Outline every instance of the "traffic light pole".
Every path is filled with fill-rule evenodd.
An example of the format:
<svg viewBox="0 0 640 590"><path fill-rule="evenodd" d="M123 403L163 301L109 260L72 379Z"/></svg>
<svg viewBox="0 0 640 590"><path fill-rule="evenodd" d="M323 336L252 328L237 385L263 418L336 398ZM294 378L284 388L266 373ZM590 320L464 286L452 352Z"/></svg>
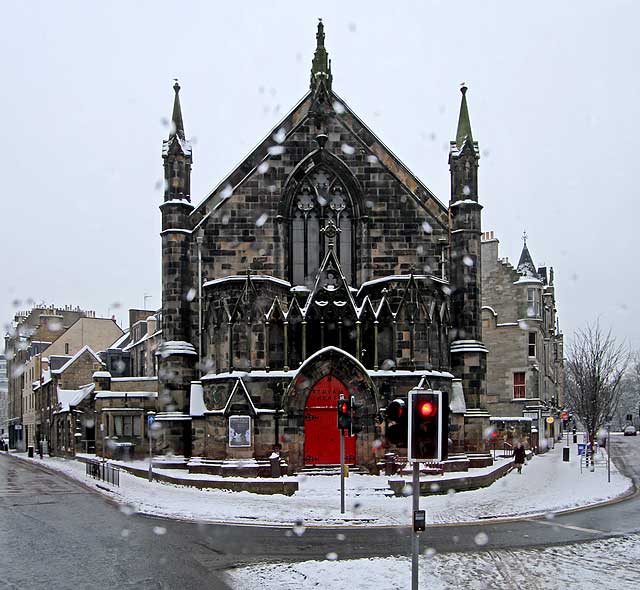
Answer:
<svg viewBox="0 0 640 590"><path fill-rule="evenodd" d="M344 430L340 428L340 480L341 502L341 514L345 514L345 479L344 475L345 467L345 453Z"/></svg>
<svg viewBox="0 0 640 590"><path fill-rule="evenodd" d="M419 545L419 533L414 530L412 537L412 590L418 590L418 567ZM417 461L413 461L413 473L412 486L413 496L412 500L413 504L413 514L415 515L419 509L420 487L420 463Z"/></svg>

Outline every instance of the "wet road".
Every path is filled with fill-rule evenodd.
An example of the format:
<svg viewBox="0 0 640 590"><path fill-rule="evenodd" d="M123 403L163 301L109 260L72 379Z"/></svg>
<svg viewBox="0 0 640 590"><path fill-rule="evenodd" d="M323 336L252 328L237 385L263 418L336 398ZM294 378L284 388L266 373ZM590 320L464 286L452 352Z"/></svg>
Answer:
<svg viewBox="0 0 640 590"><path fill-rule="evenodd" d="M227 588L215 568L201 564L192 548L193 541L176 534L161 534L166 523L127 514L95 491L33 465L8 457L3 452L0 456L0 589L33 589L136 588L144 589L187 588Z"/></svg>
<svg viewBox="0 0 640 590"><path fill-rule="evenodd" d="M300 536L285 528L200 524L170 521L126 514L103 497L79 484L2 454L0 458L0 538L3 546L0 558L0 588L4 579L11 587L102 588L110 587L167 588L187 585L202 588L222 588L221 571L227 567L254 561L281 561L325 558L328 553L336 552L341 559L370 556L407 555L410 551L410 531L406 528L390 527L370 529L338 528L308 529ZM605 506L547 518L465 525L432 526L422 535L421 546L435 548L440 552L525 548L581 542L640 531L640 496L634 495L626 500ZM619 469L640 483L640 437L618 437L613 440L612 455ZM485 533L489 541L480 548L476 542L477 533Z"/></svg>

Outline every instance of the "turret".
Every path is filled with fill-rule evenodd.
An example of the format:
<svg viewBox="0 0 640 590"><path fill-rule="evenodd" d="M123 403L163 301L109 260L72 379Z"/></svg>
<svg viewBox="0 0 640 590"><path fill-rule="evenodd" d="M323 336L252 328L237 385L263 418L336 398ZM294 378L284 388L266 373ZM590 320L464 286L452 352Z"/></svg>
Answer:
<svg viewBox="0 0 640 590"><path fill-rule="evenodd" d="M463 86L456 140L451 142L449 160L451 179L450 215L451 219L450 254L450 274L453 291L451 301L454 333L453 340L481 340L481 258L480 254L481 234L481 206L478 202L477 174L479 157L478 144L473 140L466 98L467 87Z"/></svg>
<svg viewBox="0 0 640 590"><path fill-rule="evenodd" d="M160 206L162 217L162 343L158 349L159 363L159 418L171 422L162 417L162 413L188 414L190 384L194 377L194 368L197 355L189 331L189 303L186 295L193 284L188 261L191 236L189 216L193 209L190 193L190 179L192 160L191 144L186 140L179 96L180 87L176 80L173 88L175 92L170 135L163 143L163 159L165 179L164 201ZM176 437L170 437L174 452L190 454L190 438L184 426L186 432ZM166 425L174 432L181 429L186 422L182 421L175 426Z"/></svg>
<svg viewBox="0 0 640 590"><path fill-rule="evenodd" d="M478 201L478 189L477 176L479 157L478 143L473 140L466 96L467 86L461 86L462 97L455 141L451 141L449 159L451 179L450 220L450 264L452 335L451 350L451 368L455 376L461 380L467 409L464 416L464 446L473 464L479 466L492 463L487 451L485 433L489 425L489 416L485 408L486 398L486 363L487 349L482 342L481 303L481 206Z"/></svg>

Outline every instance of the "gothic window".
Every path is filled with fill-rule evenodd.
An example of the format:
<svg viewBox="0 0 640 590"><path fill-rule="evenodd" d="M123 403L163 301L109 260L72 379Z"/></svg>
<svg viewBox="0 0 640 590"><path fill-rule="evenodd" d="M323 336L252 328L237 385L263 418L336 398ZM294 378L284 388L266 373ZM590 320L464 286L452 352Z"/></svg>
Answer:
<svg viewBox="0 0 640 590"><path fill-rule="evenodd" d="M290 275L294 285L310 285L316 275L326 251L324 238L321 230L329 220L333 220L340 231L336 242L336 251L344 274L348 282L352 283L353 263L353 209L351 197L345 186L336 175L326 169L319 169L308 175L301 183L292 201L290 213Z"/></svg>

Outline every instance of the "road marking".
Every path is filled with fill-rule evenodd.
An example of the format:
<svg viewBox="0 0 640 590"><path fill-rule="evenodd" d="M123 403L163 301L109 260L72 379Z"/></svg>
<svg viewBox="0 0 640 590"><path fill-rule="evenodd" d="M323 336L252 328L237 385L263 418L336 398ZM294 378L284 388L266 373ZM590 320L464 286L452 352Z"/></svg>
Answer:
<svg viewBox="0 0 640 590"><path fill-rule="evenodd" d="M541 524L555 527L559 527L567 529L576 531L602 535L609 534L604 531L598 530L581 527L575 525L565 524L560 523L552 521L545 521L534 519L525 519L526 521Z"/></svg>

